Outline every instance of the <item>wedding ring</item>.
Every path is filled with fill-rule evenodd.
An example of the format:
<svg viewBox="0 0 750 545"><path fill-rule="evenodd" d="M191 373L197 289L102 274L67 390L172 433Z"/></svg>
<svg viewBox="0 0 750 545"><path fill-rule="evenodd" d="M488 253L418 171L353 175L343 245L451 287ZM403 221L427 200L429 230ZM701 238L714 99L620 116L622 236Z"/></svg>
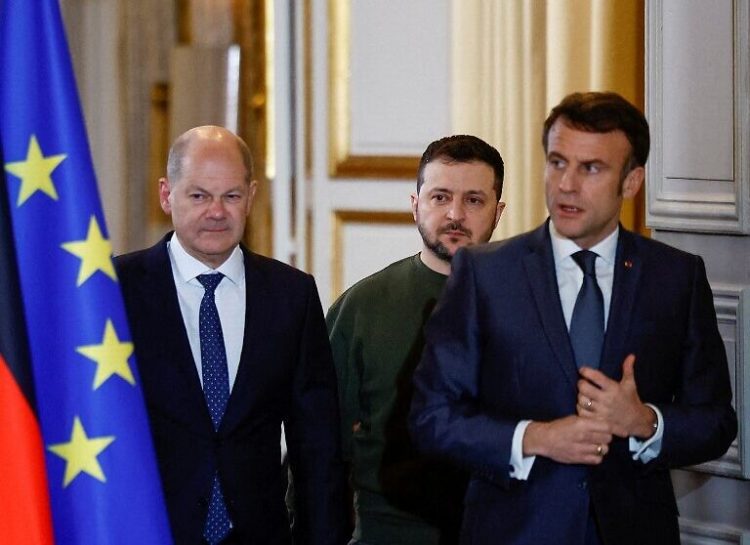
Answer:
<svg viewBox="0 0 750 545"><path fill-rule="evenodd" d="M586 402L585 407L586 409L590 409L592 407L592 403L593 403L591 399L588 399Z"/></svg>
<svg viewBox="0 0 750 545"><path fill-rule="evenodd" d="M603 447L600 443L600 445L598 445L596 449L596 453L598 456L602 456L603 452Z"/></svg>

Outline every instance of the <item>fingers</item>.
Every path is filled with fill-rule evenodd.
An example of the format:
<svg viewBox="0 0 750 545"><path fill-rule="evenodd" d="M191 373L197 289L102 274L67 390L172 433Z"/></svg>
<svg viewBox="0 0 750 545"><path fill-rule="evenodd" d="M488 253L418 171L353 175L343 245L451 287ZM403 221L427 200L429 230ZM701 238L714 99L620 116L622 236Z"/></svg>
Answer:
<svg viewBox="0 0 750 545"><path fill-rule="evenodd" d="M610 449L609 444L605 443L601 443L593 446L594 450L594 454L599 457L602 458L607 455Z"/></svg>
<svg viewBox="0 0 750 545"><path fill-rule="evenodd" d="M601 443L592 445L593 451L593 455L597 457L598 459L597 463L600 463L603 459L609 452L609 445L605 443Z"/></svg>
<svg viewBox="0 0 750 545"><path fill-rule="evenodd" d="M581 463L591 465L597 465L601 463L609 453L609 446L601 444L590 444L583 447L584 453L573 463Z"/></svg>
<svg viewBox="0 0 750 545"><path fill-rule="evenodd" d="M596 465L600 464L610 451L610 441L604 440L601 442L591 441L578 445L578 458L575 463L581 463L589 465Z"/></svg>
<svg viewBox="0 0 750 545"><path fill-rule="evenodd" d="M569 435L570 439L578 443L592 444L591 443L597 444L602 443L609 444L612 439L612 435L609 423L600 419L580 418L576 418L573 429Z"/></svg>
<svg viewBox="0 0 750 545"><path fill-rule="evenodd" d="M579 389L582 382L587 382L602 390L606 389L611 386L617 384L617 382L608 377L599 370L588 367L581 367L578 372L585 381L579 381ZM623 372L622 381L630 380L634 380L634 367L636 359L635 354L629 354L623 361Z"/></svg>
<svg viewBox="0 0 750 545"><path fill-rule="evenodd" d="M598 427L588 431L584 441L580 444L583 454L582 463L592 465L596 465L600 464L609 451L612 439L612 435L607 431L602 431Z"/></svg>
<svg viewBox="0 0 750 545"><path fill-rule="evenodd" d="M596 419L586 418L572 415L548 422L532 422L526 429L523 446L525 455L541 455L561 463L572 464L586 464L593 465L601 463L602 458L609 452L609 446L613 437L606 421Z"/></svg>
<svg viewBox="0 0 750 545"><path fill-rule="evenodd" d="M598 433L592 433L590 437L588 442L598 445L602 445L606 446L610 444L612 440L613 436L610 432L600 432Z"/></svg>
<svg viewBox="0 0 750 545"><path fill-rule="evenodd" d="M623 363L623 381L628 380L634 380L634 369L635 359L636 359L634 354L629 354L625 359Z"/></svg>
<svg viewBox="0 0 750 545"><path fill-rule="evenodd" d="M580 379L577 384L578 392L577 402L583 409L592 409L593 405L604 400L610 391L601 389L585 379Z"/></svg>
<svg viewBox="0 0 750 545"><path fill-rule="evenodd" d="M581 367L579 370L579 374L585 379L592 384L601 389L605 389L609 385L613 383L614 381L605 375L599 370L588 367Z"/></svg>
<svg viewBox="0 0 750 545"><path fill-rule="evenodd" d="M579 392L577 399L577 404L576 406L577 414L582 417L594 417L595 413L594 400L584 394Z"/></svg>

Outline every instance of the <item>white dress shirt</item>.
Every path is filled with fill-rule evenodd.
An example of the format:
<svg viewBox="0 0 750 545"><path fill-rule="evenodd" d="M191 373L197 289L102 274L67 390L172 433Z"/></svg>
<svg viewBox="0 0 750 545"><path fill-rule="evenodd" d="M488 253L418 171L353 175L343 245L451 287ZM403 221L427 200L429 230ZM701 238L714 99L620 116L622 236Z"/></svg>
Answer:
<svg viewBox="0 0 750 545"><path fill-rule="evenodd" d="M240 360L244 336L246 301L246 290L244 260L241 249L237 246L228 259L216 269L212 269L187 253L175 234L168 243L168 250L180 307L191 350L200 380L203 382L199 332L199 309L205 290L201 283L196 279L198 275L220 272L225 276L215 289L215 300L222 328L227 359L230 389L232 389L236 378Z"/></svg>
<svg viewBox="0 0 750 545"><path fill-rule="evenodd" d="M564 237L557 232L552 221L549 221L549 229L560 300L566 325L569 330L574 306L583 281L583 272L572 257L574 253L583 249L569 239ZM603 296L605 323L605 333L608 320L612 292L617 245L619 234L619 227L604 239L589 249L599 257L595 260L596 278ZM512 441L511 458L511 477L522 480L527 480L536 456L523 457L523 437L530 420L522 420L516 427ZM644 442L633 437L629 438L629 447L633 455L633 459L646 463L657 456L660 451L663 432L663 418L659 410L651 404L647 404L657 415L657 429L653 436Z"/></svg>

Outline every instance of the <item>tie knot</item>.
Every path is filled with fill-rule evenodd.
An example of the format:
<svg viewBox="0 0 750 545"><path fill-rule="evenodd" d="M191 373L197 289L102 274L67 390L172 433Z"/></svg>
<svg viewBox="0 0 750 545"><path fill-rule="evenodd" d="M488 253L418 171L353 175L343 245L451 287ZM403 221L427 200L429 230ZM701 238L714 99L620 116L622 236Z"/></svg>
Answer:
<svg viewBox="0 0 750 545"><path fill-rule="evenodd" d="M207 293L213 293L216 288L223 278L225 276L221 273L213 273L211 274L206 274L198 275L197 279L204 287Z"/></svg>
<svg viewBox="0 0 750 545"><path fill-rule="evenodd" d="M582 270L584 275L595 276L595 261L598 256L598 254L588 250L582 250L572 254L572 257Z"/></svg>

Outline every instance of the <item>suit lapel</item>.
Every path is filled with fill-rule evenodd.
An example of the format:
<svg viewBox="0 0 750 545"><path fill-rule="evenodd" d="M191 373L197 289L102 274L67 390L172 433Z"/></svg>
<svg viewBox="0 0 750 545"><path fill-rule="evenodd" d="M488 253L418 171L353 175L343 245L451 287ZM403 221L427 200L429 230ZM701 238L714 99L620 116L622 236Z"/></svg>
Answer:
<svg viewBox="0 0 750 545"><path fill-rule="evenodd" d="M570 383L575 389L578 378L578 373L560 303L559 291L557 285L554 260L549 238L548 221L530 235L530 251L523 259L523 263L527 276L529 285L542 325L558 364Z"/></svg>
<svg viewBox="0 0 750 545"><path fill-rule="evenodd" d="M636 250L634 235L621 227L616 254L611 300L603 351L601 366L601 371L608 376L619 380L621 376L621 368L624 355L624 345L632 318L633 306L642 269L642 262Z"/></svg>
<svg viewBox="0 0 750 545"><path fill-rule="evenodd" d="M263 320L267 318L264 311L269 303L265 283L262 279L262 273L255 264L252 253L242 247L245 267L246 299L245 322L243 336L243 342L238 370L235 381L221 426L225 429L231 429L239 420L243 411L242 407L247 407L252 401L253 394L260 378L259 374L254 371L253 364L258 359L254 354L260 342L258 337L263 330Z"/></svg>
<svg viewBox="0 0 750 545"><path fill-rule="evenodd" d="M162 364L171 366L175 381L184 382L184 391L188 392L188 398L197 402L192 405L204 414L210 424L210 420L195 362L193 357L179 304L166 242L172 234L168 234L161 242L152 248L152 253L147 261L146 273L143 282L146 295L143 300L151 307L150 316L160 316L159 328L163 329L166 353L160 358Z"/></svg>

